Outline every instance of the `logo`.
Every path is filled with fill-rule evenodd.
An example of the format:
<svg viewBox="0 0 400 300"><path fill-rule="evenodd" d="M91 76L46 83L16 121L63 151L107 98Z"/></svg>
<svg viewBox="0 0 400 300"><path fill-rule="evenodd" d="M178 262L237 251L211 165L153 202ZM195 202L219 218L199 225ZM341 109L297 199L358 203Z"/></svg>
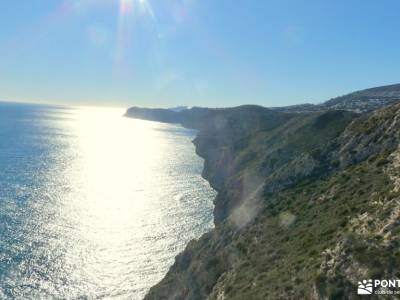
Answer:
<svg viewBox="0 0 400 300"><path fill-rule="evenodd" d="M358 282L358 286L357 293L359 295L371 295L373 292L373 282L370 278L369 280L363 280L362 282Z"/></svg>
<svg viewBox="0 0 400 300"><path fill-rule="evenodd" d="M370 280L363 280L358 282L357 293L359 295L369 295L373 294L378 295L400 295L400 279L394 279L390 280L384 279L381 280L377 279L373 280L369 279Z"/></svg>

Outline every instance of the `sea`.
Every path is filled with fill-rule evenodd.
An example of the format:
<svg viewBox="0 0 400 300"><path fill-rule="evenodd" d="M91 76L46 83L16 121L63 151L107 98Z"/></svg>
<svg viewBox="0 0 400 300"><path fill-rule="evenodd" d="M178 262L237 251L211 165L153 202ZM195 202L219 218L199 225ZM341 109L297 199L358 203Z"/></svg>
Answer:
<svg viewBox="0 0 400 300"><path fill-rule="evenodd" d="M183 250L190 240L198 238L213 227L213 200L216 193L201 176L204 161L196 155L193 142L196 132L175 125L125 118L123 109L96 107L66 107L1 102L0 107L0 299L142 299L149 289L163 278L174 261L174 257Z"/></svg>

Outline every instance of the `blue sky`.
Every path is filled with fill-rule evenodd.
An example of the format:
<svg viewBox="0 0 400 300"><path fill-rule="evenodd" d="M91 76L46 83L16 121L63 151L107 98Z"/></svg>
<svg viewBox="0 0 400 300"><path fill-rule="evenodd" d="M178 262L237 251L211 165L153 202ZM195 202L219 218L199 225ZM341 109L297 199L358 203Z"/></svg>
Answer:
<svg viewBox="0 0 400 300"><path fill-rule="evenodd" d="M10 0L0 2L0 99L14 101L93 105L124 106L136 105L165 107L178 105L229 106L251 103L267 106L277 106L308 102L315 103L359 89L400 82L400 1L395 0L194 0Z"/></svg>

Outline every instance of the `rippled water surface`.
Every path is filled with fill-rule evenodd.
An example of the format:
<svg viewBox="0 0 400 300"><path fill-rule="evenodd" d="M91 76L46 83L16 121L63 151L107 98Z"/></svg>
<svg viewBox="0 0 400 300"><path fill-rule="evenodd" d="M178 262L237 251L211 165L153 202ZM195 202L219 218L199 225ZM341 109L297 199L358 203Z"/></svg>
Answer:
<svg viewBox="0 0 400 300"><path fill-rule="evenodd" d="M215 194L206 181L200 177L203 161L196 155L191 141L196 133L177 126L123 118L123 110L102 108L61 108L1 103L0 108L0 299L141 299L149 288L161 279L173 262L175 254L182 250L190 239L198 237L212 227L212 200Z"/></svg>

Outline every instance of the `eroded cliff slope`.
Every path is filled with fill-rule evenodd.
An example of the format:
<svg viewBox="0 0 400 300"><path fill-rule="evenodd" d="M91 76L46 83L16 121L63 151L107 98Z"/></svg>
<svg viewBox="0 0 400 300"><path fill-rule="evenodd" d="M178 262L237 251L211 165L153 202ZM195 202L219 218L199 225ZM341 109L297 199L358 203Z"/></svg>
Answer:
<svg viewBox="0 0 400 300"><path fill-rule="evenodd" d="M175 115L167 122L178 122L188 127L200 129L195 143L198 154L205 158L204 176L219 193L215 201L215 229L189 244L176 260L165 278L148 292L147 299L329 299L356 298L356 285L359 280L370 278L386 278L395 279L400 277L400 221L400 149L400 105L392 105L364 115L338 110L310 113L282 113L254 106L220 110L198 109ZM139 111L136 116L134 109L129 112L129 116L156 120L150 111Z"/></svg>

